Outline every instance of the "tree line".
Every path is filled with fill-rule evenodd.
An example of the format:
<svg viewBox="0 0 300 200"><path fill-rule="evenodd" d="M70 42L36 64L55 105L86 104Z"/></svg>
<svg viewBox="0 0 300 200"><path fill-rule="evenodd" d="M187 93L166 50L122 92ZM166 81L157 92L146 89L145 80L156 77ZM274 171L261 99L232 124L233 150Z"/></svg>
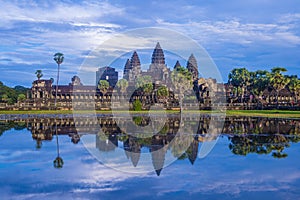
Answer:
<svg viewBox="0 0 300 200"><path fill-rule="evenodd" d="M24 101L26 98L26 93L30 89L22 86L16 86L12 88L5 85L0 81L0 101L8 104L11 105L17 102L18 101Z"/></svg>
<svg viewBox="0 0 300 200"><path fill-rule="evenodd" d="M294 98L294 101L297 102L298 101L298 97L300 93L300 81L297 75L284 75L283 73L287 71L287 68L278 67L274 67L270 71L264 70L250 71L245 68L236 68L231 71L228 76L228 84L233 86L233 90L232 95L238 97L239 97L243 100L246 93L252 93L256 98L261 99L264 91L267 89L273 89L276 95L275 98L278 104L278 96L280 91L286 88L290 91Z"/></svg>

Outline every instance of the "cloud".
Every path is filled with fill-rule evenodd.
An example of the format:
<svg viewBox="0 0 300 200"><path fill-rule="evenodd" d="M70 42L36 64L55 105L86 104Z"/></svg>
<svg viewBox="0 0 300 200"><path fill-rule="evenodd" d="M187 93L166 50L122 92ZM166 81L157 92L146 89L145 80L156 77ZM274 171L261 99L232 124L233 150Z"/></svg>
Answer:
<svg viewBox="0 0 300 200"><path fill-rule="evenodd" d="M89 51L93 49L109 38L113 34L123 26L108 21L107 18L121 17L124 13L124 8L111 5L107 2L91 1L85 1L76 3L56 1L43 1L43 3L36 1L27 1L26 3L20 2L1 2L0 15L1 19L0 26L0 35L1 45L0 51L3 59L0 62L2 66L20 66L20 72L22 72L21 66L27 65L33 68L41 68L41 65L48 65L53 62L52 58L54 53L58 51L65 53L65 59L64 66L65 70L70 71L78 68L83 59L82 52ZM3 77L5 82L11 82L7 77Z"/></svg>
<svg viewBox="0 0 300 200"><path fill-rule="evenodd" d="M169 27L180 31L185 32L194 38L197 38L200 42L205 44L214 42L212 43L219 45L222 43L234 43L244 45L249 45L253 43L266 43L274 45L275 44L281 46L291 45L295 46L300 44L300 38L297 34L292 31L293 26L288 24L264 23L244 23L237 19L233 19L228 21L190 21L186 23L181 23L169 22L162 19L158 19L157 22L160 26Z"/></svg>
<svg viewBox="0 0 300 200"><path fill-rule="evenodd" d="M38 3L35 1L28 1L23 4L19 2L18 3L8 2L2 2L0 10L1 24L5 25L13 23L20 21L25 22L29 22L58 23L72 22L77 23L83 23L87 25L102 17L113 15L122 15L124 11L124 8L117 7L112 5L107 2L91 1L90 2L84 1L80 3L67 3L60 1L45 1L42 3Z"/></svg>
<svg viewBox="0 0 300 200"><path fill-rule="evenodd" d="M222 65L234 67L238 63L244 63L249 66L258 64L271 65L277 60L280 52L287 51L295 57L297 53L296 49L300 44L300 34L299 27L300 13L296 6L295 1L289 0L285 2L263 1L243 1L231 0L230 2L184 1L176 0L171 3L167 1L163 2L130 1L126 3L118 0L108 1L65 1L51 0L42 1L30 0L28 1L2 1L0 11L0 38L1 45L0 50L1 58L11 60L0 60L0 64L10 66L15 64L20 66L20 72L25 63L35 69L41 65L51 67L53 53L58 51L63 52L65 57L64 67L69 71L77 69L86 57L88 53L118 33L135 28L150 27L157 26L178 31L190 37L205 47L216 60L226 60ZM138 44L124 47L120 50L132 51L139 47L141 39L137 38L123 38L124 40L129 39L131 44ZM292 59L282 56L281 59L286 61L288 66L295 67L300 59ZM259 54L269 54L270 60L256 60ZM153 48L153 41L149 41L148 47ZM0 77L3 81L7 77ZM184 47L188 44L179 44ZM115 48L120 48L117 44ZM115 56L119 53L115 51Z"/></svg>

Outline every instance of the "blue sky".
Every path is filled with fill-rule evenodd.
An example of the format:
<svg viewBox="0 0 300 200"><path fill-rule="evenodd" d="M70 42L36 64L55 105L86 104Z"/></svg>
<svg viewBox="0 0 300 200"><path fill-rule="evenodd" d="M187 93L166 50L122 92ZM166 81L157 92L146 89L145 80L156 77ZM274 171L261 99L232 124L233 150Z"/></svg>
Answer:
<svg viewBox="0 0 300 200"><path fill-rule="evenodd" d="M237 0L221 1L214 0L208 1L180 1L176 0L168 1L123 1L119 0L105 1L57 1L53 0L37 1L30 0L26 1L6 1L2 0L0 11L0 71L0 80L9 86L22 85L30 87L32 82L35 78L34 72L38 69L43 69L44 78L56 77L56 66L53 60L53 54L62 51L65 55L65 60L62 66L60 84L68 84L72 76L76 74L81 64L91 50L96 48L114 35L136 28L151 27L167 28L181 33L193 39L206 49L218 67L225 82L230 70L236 67L246 67L251 70L264 69L270 69L275 66L287 67L289 74L295 74L299 76L300 58L300 11L299 2L295 0L278 1L270 0L247 0L241 1ZM168 63L168 66L172 66L176 63Z"/></svg>

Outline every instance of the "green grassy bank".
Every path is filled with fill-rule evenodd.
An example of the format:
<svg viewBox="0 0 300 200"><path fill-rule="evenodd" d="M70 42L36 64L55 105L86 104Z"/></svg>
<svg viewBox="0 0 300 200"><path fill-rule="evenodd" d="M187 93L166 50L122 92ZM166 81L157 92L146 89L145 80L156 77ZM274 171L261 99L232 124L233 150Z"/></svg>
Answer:
<svg viewBox="0 0 300 200"><path fill-rule="evenodd" d="M300 111L277 110L276 110L227 110L225 115L232 116L247 116L270 117L291 118L300 118ZM73 114L73 111L65 110L34 110L30 111L0 111L0 114L4 115L7 114ZM199 113L197 112L210 114L212 112L210 111L198 111L194 110L196 111L184 111L184 113ZM167 113L177 113L180 111L150 111L157 114L166 112ZM147 111L130 111L131 113L136 114L140 113L142 114L146 114L149 112ZM75 113L81 114L85 114L95 112L93 111L78 111ZM103 114L110 114L113 112L109 111L96 111L96 113ZM118 113L124 113L127 111L118 111ZM215 111L214 111L213 113L219 113Z"/></svg>

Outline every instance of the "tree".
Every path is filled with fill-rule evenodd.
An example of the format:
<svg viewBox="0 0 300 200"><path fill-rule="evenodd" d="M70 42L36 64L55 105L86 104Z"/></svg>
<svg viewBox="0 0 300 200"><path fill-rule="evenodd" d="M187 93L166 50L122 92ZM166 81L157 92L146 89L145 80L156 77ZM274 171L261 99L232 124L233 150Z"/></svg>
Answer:
<svg viewBox="0 0 300 200"><path fill-rule="evenodd" d="M231 84L236 87L241 89L241 94L237 94L237 96L241 95L241 98L242 102L244 98L244 94L247 88L250 84L251 83L250 72L245 68L236 68L231 71L228 77L228 83Z"/></svg>
<svg viewBox="0 0 300 200"><path fill-rule="evenodd" d="M11 87L6 86L2 83L0 81L0 100L9 104L12 105L17 102L19 93L20 94L22 94L26 95L28 88L26 88L22 86L16 86L13 88L9 88Z"/></svg>
<svg viewBox="0 0 300 200"><path fill-rule="evenodd" d="M60 66L64 60L64 54L60 53L55 53L54 55L54 59L56 62L58 66L57 76L56 85L55 100L55 106L56 108L57 96L58 88L59 76Z"/></svg>
<svg viewBox="0 0 300 200"><path fill-rule="evenodd" d="M58 169L63 167L64 162L62 158L58 156L57 158L56 156L56 158L53 162L55 168L59 168Z"/></svg>
<svg viewBox="0 0 300 200"><path fill-rule="evenodd" d="M290 79L284 76L281 72L283 72L288 71L284 68L276 67L271 70L272 71L270 75L270 86L274 89L276 93L276 97L277 107L277 109L279 105L278 98L279 92L287 86L290 81Z"/></svg>
<svg viewBox="0 0 300 200"><path fill-rule="evenodd" d="M254 94L260 97L261 97L264 90L268 87L269 83L269 72L265 70L258 70L253 73L252 72L251 81L251 90L253 93Z"/></svg>
<svg viewBox="0 0 300 200"><path fill-rule="evenodd" d="M125 79L120 79L117 83L116 85L118 89L119 87L119 89L122 94L125 93L128 87L128 81Z"/></svg>
<svg viewBox="0 0 300 200"><path fill-rule="evenodd" d="M136 111L141 111L142 109L142 104L140 100L135 100L133 103L133 110Z"/></svg>
<svg viewBox="0 0 300 200"><path fill-rule="evenodd" d="M39 81L40 79L43 75L42 70L36 70L36 72L35 73L38 79Z"/></svg>
<svg viewBox="0 0 300 200"><path fill-rule="evenodd" d="M18 97L18 101L24 101L26 98L27 97L23 94L19 94Z"/></svg>
<svg viewBox="0 0 300 200"><path fill-rule="evenodd" d="M292 77L290 80L289 84L288 85L290 91L294 94L295 101L297 104L298 100L298 96L300 92L300 80L296 77Z"/></svg>
<svg viewBox="0 0 300 200"><path fill-rule="evenodd" d="M1 97L1 100L5 102L6 102L10 99L9 98L7 94L3 94Z"/></svg>
<svg viewBox="0 0 300 200"><path fill-rule="evenodd" d="M56 142L57 152L57 156L55 160L53 162L55 168L62 168L64 163L63 160L60 156L59 144L58 135L57 122L55 119L55 128Z"/></svg>
<svg viewBox="0 0 300 200"><path fill-rule="evenodd" d="M99 80L98 84L97 88L98 86L98 89L103 93L101 94L105 94L107 91L109 87L109 82L106 80Z"/></svg>
<svg viewBox="0 0 300 200"><path fill-rule="evenodd" d="M153 89L153 85L152 81L151 76L140 76L142 77L138 77L136 83L136 85L135 85L137 89L140 88L141 88L143 92L147 94L151 93Z"/></svg>
<svg viewBox="0 0 300 200"><path fill-rule="evenodd" d="M171 76L172 82L175 88L174 88L179 94L180 107L182 108L182 102L184 97L184 93L188 91L193 88L192 79L192 75L186 68L182 67L177 67L176 70L173 70Z"/></svg>
<svg viewBox="0 0 300 200"><path fill-rule="evenodd" d="M271 69L272 74L273 73L276 73L287 72L287 69L282 67L275 67Z"/></svg>
<svg viewBox="0 0 300 200"><path fill-rule="evenodd" d="M166 102L169 95L169 91L167 87L165 86L160 86L157 90L157 96L158 98L164 100L162 101Z"/></svg>

